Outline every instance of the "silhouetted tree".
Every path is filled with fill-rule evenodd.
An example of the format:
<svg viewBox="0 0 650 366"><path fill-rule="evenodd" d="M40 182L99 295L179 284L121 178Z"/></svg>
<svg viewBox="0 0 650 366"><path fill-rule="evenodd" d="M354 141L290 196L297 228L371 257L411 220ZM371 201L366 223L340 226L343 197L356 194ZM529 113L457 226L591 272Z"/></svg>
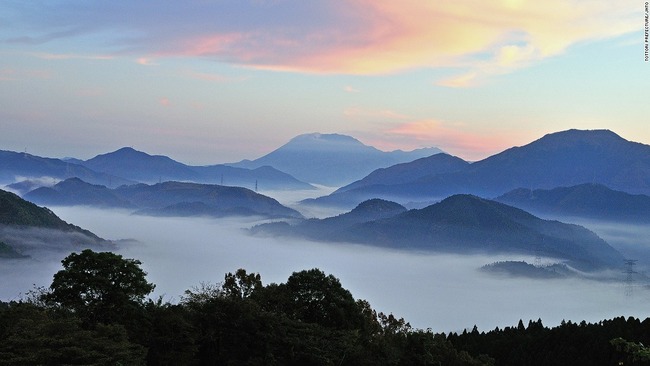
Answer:
<svg viewBox="0 0 650 366"><path fill-rule="evenodd" d="M44 300L73 312L86 322L91 323L106 323L130 321L128 317L142 307L145 296L152 292L155 285L146 281L146 273L140 268L141 262L133 259L125 259L120 255L109 252L97 252L87 249L79 253L73 253L62 260L63 269L56 273L50 286L51 292L44 294Z"/></svg>

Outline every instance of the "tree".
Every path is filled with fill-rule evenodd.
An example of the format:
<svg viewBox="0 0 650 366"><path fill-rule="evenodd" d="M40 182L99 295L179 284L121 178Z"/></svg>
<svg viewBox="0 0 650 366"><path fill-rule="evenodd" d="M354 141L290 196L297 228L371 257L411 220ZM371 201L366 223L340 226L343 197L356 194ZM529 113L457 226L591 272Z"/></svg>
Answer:
<svg viewBox="0 0 650 366"><path fill-rule="evenodd" d="M133 314L134 310L141 309L146 295L152 292L155 285L146 281L146 273L140 268L141 262L133 259L125 259L120 255L109 252L97 252L87 249L79 253L73 253L62 260L63 269L55 274L50 289L50 293L44 294L44 300L48 302L75 313L86 323L107 323L117 322L121 323Z"/></svg>
<svg viewBox="0 0 650 366"><path fill-rule="evenodd" d="M222 286L224 295L233 299L244 299L249 297L256 291L262 288L261 276L255 273L247 274L247 270L239 268L235 274L229 272L225 276L224 282Z"/></svg>
<svg viewBox="0 0 650 366"><path fill-rule="evenodd" d="M327 327L349 329L360 326L363 321L363 316L351 293L343 287L338 279L332 275L327 275L319 269L312 269L293 273L289 278L285 286L290 302L287 307L292 317L303 321L320 324Z"/></svg>

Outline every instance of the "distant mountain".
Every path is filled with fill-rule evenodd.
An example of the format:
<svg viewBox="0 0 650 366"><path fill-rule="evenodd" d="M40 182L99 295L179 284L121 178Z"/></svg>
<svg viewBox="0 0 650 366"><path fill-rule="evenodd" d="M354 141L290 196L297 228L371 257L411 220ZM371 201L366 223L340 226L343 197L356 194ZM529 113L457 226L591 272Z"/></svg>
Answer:
<svg viewBox="0 0 650 366"><path fill-rule="evenodd" d="M470 195L454 195L438 203L419 210L411 210L383 219L351 224L343 223L336 230L325 220L310 220L304 223L263 225L253 228L252 232L258 234L297 235L315 240L348 242L412 250L423 250L458 253L516 253L532 255L539 252L544 256L558 258L581 270L592 270L620 266L623 256L592 232L580 226L540 219L522 210L497 202Z"/></svg>
<svg viewBox="0 0 650 366"><path fill-rule="evenodd" d="M635 195L610 189L600 184L588 183L569 187L560 187L549 190L539 189L534 190L522 188L516 189L498 197L494 200L535 213L566 217L572 216L611 221L650 223L650 196L644 195Z"/></svg>
<svg viewBox="0 0 650 366"><path fill-rule="evenodd" d="M98 172L102 172L124 177L139 182L144 182L148 183L155 182L173 180L195 181L200 177L197 173L193 171L187 166L168 157L159 155L150 155L129 147L124 147L113 152L104 154L98 155L91 159L82 162L83 165Z"/></svg>
<svg viewBox="0 0 650 366"><path fill-rule="evenodd" d="M364 144L350 136L338 134L329 134L311 133L297 136L281 147L266 155L252 161L247 160L230 165L239 167L252 168L268 165L285 172L303 181L330 186L338 186L349 183L362 178L373 170L439 153L442 151L436 148L420 149L408 152L400 151L385 152Z"/></svg>
<svg viewBox="0 0 650 366"><path fill-rule="evenodd" d="M5 186L5 188L22 196L27 193L36 189L44 186L49 187L59 182L54 179L44 180L40 179L38 180L24 180L14 183Z"/></svg>
<svg viewBox="0 0 650 366"><path fill-rule="evenodd" d="M192 183L172 182L166 182L152 185L140 184L121 187L113 191L120 197L141 208L140 212L145 214L194 216L208 214L212 216L242 215L258 215L268 217L279 217L302 218L301 214L294 210L284 206L274 199L254 192L246 188Z"/></svg>
<svg viewBox="0 0 650 366"><path fill-rule="evenodd" d="M298 218L302 217L298 212L282 205L274 199L254 192L245 188L193 183L171 182L166 182L153 185L139 184L110 189L103 186L93 185L76 178L70 178L51 187L42 187L26 194L25 198L40 204L69 206L80 205L117 208L126 208L136 210L141 214L173 216L191 216L206 215L219 217L236 215L241 216L257 215L267 217Z"/></svg>
<svg viewBox="0 0 650 366"><path fill-rule="evenodd" d="M394 178L392 174L374 180L371 186L357 181L348 189L337 192L315 201L322 204L344 204L351 206L370 197L378 197L402 202L418 200L425 201L442 198L459 193L468 193L486 197L496 197L516 188L545 189L589 183L602 184L614 189L630 193L650 194L650 146L628 141L608 130L569 130L547 135L523 147L514 147L480 161L467 165L465 168L440 174L423 175L422 172L414 173L415 178L407 182ZM407 170L400 170L399 176L407 176L411 173ZM417 171L421 168L405 166Z"/></svg>
<svg viewBox="0 0 650 366"><path fill-rule="evenodd" d="M269 190L306 190L315 189L315 187L309 184L299 180L288 174L269 166L264 166L252 169L234 167L226 165L220 164L219 165L201 166L196 166L190 167L201 176L198 182L216 184L231 186L237 186L264 191Z"/></svg>
<svg viewBox="0 0 650 366"><path fill-rule="evenodd" d="M39 237L46 237L48 247L57 247L57 240L65 241L66 245L71 244L77 247L109 246L110 243L89 231L63 221L50 210L27 201L12 193L0 190L0 257L16 257L16 254L27 249L32 249L40 243Z"/></svg>
<svg viewBox="0 0 650 366"><path fill-rule="evenodd" d="M62 180L72 177L78 177L87 182L115 187L125 184L131 184L135 182L106 173L100 173L81 165L63 161L59 159L40 157L25 153L21 153L9 151L0 151L0 182L11 183L32 178L46 178Z"/></svg>
<svg viewBox="0 0 650 366"><path fill-rule="evenodd" d="M261 167L257 169L250 169L240 168L223 165L199 166L189 166L162 155L150 155L129 147L125 147L112 152L98 156L80 163L93 170L127 178L134 181L145 183L153 183L167 181L181 181L218 184L233 186L241 186L252 189L257 186L264 190L281 189L313 189L314 187L287 174L270 167Z"/></svg>
<svg viewBox="0 0 650 366"><path fill-rule="evenodd" d="M101 185L95 185L85 182L78 178L70 178L51 187L40 187L25 194L24 198L32 202L37 202L38 204L54 206L72 206L79 205L116 208L133 208L134 206L128 201L118 196L113 190Z"/></svg>

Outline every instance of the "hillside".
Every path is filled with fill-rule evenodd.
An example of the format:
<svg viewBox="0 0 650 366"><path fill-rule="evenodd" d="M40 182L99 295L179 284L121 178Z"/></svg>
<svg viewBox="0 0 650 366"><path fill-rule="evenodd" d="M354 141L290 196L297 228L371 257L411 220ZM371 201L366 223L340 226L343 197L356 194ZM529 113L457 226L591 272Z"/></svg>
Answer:
<svg viewBox="0 0 650 366"><path fill-rule="evenodd" d="M374 180L372 185L354 184L352 189L333 193L329 196L321 198L311 203L346 205L351 206L371 197L376 197L394 200L400 202L437 200L457 193L467 193L485 197L495 197L517 188L538 189L550 189L562 186L571 186L586 183L602 184L613 189L633 194L650 194L650 146L628 141L608 130L568 130L547 135L531 143L521 147L514 147L480 161L467 165L464 169L425 176L420 173L420 177L406 182L396 180L393 174ZM400 171L399 175L406 175L405 171Z"/></svg>
<svg viewBox="0 0 650 366"><path fill-rule="evenodd" d="M140 184L120 187L114 191L117 195L143 210L142 212L151 214L157 212L162 215L166 212L173 214L184 213L191 216L204 214L206 207L210 208L216 216L222 216L229 212L238 215L242 213L249 215L259 215L269 217L291 217L298 218L303 217L298 212L282 205L274 199L254 192L246 188L192 183L174 182L165 182L153 185ZM192 207L196 207L199 211L187 210Z"/></svg>
<svg viewBox="0 0 650 366"><path fill-rule="evenodd" d="M142 184L123 186L116 189L109 189L103 186L92 185L76 178L71 178L49 188L41 187L25 195L28 200L41 204L69 206L80 205L108 208L123 208L132 209L142 214L173 216L193 216L206 215L219 217L236 215L241 216L257 215L267 217L302 217L298 212L282 205L274 199L245 188L182 182L166 182L152 185Z"/></svg>
<svg viewBox="0 0 650 366"><path fill-rule="evenodd" d="M40 207L19 197L12 193L0 190L0 253L0 257L16 257L16 254L36 249L53 249L73 246L77 247L88 247L107 246L111 243L89 231L68 223L58 217L50 210L44 207Z"/></svg>
<svg viewBox="0 0 650 366"><path fill-rule="evenodd" d="M284 145L268 154L252 161L247 160L230 165L239 167L252 168L268 165L287 173L305 182L314 183L330 186L338 186L349 183L362 178L376 169L414 160L442 152L437 148L421 149L407 152L399 151L385 152L364 144L350 136L338 134L327 134L314 133L296 136Z"/></svg>
<svg viewBox="0 0 650 366"><path fill-rule="evenodd" d="M114 208L130 208L134 205L115 194L113 190L101 185L95 185L85 182L78 178L70 178L51 187L40 187L25 194L24 199L44 205L61 206L72 206L79 205Z"/></svg>
<svg viewBox="0 0 650 366"><path fill-rule="evenodd" d="M522 210L497 202L470 195L454 195L438 203L419 210L411 210L386 218L360 223L332 225L331 219L319 220L310 220L306 223L260 226L253 229L254 233L289 235L297 235L315 240L349 242L409 250L420 250L468 254L473 253L515 253L532 255L536 253L561 259L581 270L592 270L620 266L623 256L592 232L582 227L538 218Z"/></svg>
<svg viewBox="0 0 650 366"><path fill-rule="evenodd" d="M534 190L522 188L511 191L494 199L496 200L532 212L559 217L575 216L609 221L646 223L650 222L650 196L644 195L635 195L610 189L603 185L589 183L568 187L560 187L549 190L541 189Z"/></svg>
<svg viewBox="0 0 650 366"><path fill-rule="evenodd" d="M362 179L340 188L335 192L343 192L363 187L393 185L407 183L435 175L451 173L461 171L471 164L459 158L444 153L440 153L431 156L418 159L410 162L398 164L385 168L381 168L374 171Z"/></svg>
<svg viewBox="0 0 650 366"><path fill-rule="evenodd" d="M162 155L152 155L128 147L124 147L113 152L102 154L81 163L83 165L96 171L128 178L133 181L150 184L166 181L180 181L217 184L232 186L242 186L253 190L256 185L265 190L282 189L313 189L314 187L276 169L266 166L255 169L247 169L223 165L197 166L192 166L184 164Z"/></svg>

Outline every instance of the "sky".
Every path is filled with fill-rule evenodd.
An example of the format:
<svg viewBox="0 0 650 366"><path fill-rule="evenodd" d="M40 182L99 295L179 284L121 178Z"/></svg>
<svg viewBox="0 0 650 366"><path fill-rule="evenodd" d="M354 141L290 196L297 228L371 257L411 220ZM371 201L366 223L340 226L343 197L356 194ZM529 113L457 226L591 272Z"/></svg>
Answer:
<svg viewBox="0 0 650 366"><path fill-rule="evenodd" d="M345 133L382 150L436 147L467 160L479 160L513 146L522 146L548 133L571 129L609 129L629 140L650 144L650 62L645 61L645 7L643 1L575 0L524 1L446 0L256 0L118 1L55 0L45 1L3 0L0 4L0 150L25 151L40 156L89 158L127 145L152 154L162 154L192 165L223 163L261 157L301 133Z"/></svg>

